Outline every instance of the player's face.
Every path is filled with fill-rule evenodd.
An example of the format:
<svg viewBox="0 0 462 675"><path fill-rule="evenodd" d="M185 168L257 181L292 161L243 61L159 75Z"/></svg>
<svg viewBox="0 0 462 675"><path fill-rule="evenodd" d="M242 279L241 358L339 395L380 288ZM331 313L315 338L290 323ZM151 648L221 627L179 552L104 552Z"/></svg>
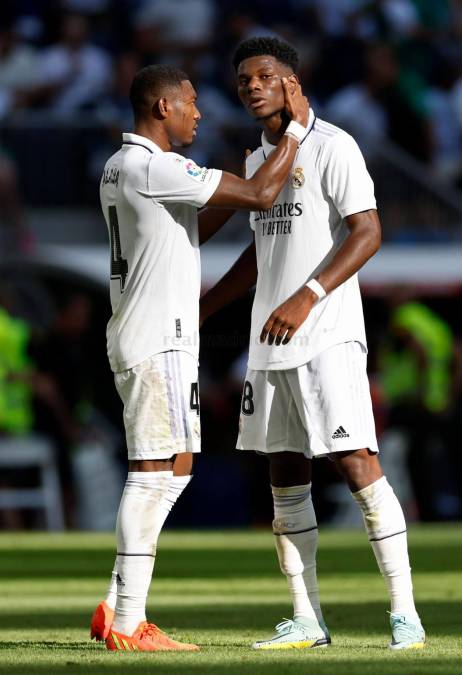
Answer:
<svg viewBox="0 0 462 675"><path fill-rule="evenodd" d="M169 135L172 145L183 147L191 145L194 140L201 115L196 105L197 94L190 81L182 81L180 89L176 90L175 96L171 101L171 113L169 116Z"/></svg>
<svg viewBox="0 0 462 675"><path fill-rule="evenodd" d="M244 106L253 118L263 120L281 112L284 108L284 95L281 78L293 75L292 70L279 62L272 56L256 56L243 60L239 65L237 74L238 80L238 95Z"/></svg>

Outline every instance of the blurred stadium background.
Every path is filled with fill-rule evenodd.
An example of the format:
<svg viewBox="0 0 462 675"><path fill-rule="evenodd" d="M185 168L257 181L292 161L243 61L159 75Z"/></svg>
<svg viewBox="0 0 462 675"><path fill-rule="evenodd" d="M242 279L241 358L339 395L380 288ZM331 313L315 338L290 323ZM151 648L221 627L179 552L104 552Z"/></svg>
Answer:
<svg viewBox="0 0 462 675"><path fill-rule="evenodd" d="M384 235L383 248L361 273L370 351L369 367L383 464L411 521L462 520L461 440L462 424L462 1L458 0L220 0L1 0L0 17L0 528L5 529L112 529L126 467L120 404L113 386L105 349L105 325L109 317L107 232L99 211L98 184L105 159L119 147L121 131L132 128L127 94L132 77L139 68L153 62L174 63L188 72L199 93L198 105L203 115L196 144L186 152L199 163L239 172L245 148L258 145L260 132L239 107L230 60L237 42L253 35L278 34L300 49L303 83L316 114L352 132L363 150L375 182ZM170 525L185 527L253 526L270 522L272 507L264 459L233 452L246 354L251 300L249 296L206 323L202 331L201 378L203 449L194 480L173 514ZM319 520L346 527L359 524L355 507L327 461L315 464L315 497ZM251 237L244 214L236 217L203 250L203 284L208 288L230 266Z"/></svg>

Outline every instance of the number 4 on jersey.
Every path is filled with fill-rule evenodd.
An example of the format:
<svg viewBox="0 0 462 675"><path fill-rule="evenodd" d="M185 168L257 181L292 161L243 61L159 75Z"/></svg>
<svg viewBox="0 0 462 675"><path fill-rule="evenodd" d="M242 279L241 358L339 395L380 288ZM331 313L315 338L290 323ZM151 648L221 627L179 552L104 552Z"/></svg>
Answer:
<svg viewBox="0 0 462 675"><path fill-rule="evenodd" d="M126 259L122 257L119 227L117 212L115 206L111 205L108 210L109 212L110 236L111 254L111 279L120 279L120 290L123 294L125 287L125 283L128 272L128 264Z"/></svg>
<svg viewBox="0 0 462 675"><path fill-rule="evenodd" d="M190 409L195 410L197 415L201 414L200 413L199 392L198 382L194 382L196 383L191 383L190 402Z"/></svg>

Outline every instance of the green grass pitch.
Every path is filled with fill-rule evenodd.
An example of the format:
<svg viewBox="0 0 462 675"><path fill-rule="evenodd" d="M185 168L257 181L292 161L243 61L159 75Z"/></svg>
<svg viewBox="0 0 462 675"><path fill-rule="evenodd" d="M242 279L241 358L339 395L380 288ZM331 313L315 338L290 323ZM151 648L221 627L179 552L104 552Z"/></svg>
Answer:
<svg viewBox="0 0 462 675"><path fill-rule="evenodd" d="M428 635L428 646L420 652L392 653L386 649L389 638L386 592L364 533L321 529L318 562L321 597L334 644L328 649L263 653L250 651L249 643L271 633L272 628L282 617L291 615L285 581L279 573L270 532L255 531L237 532L165 532L161 537L149 605L149 617L175 637L201 644L201 653L111 653L88 639L89 616L105 591L113 560L113 535L76 533L57 535L29 533L0 535L0 672L12 675L95 673L137 675L144 673L190 675L271 675L276 674L389 675L453 675L462 671L462 526L439 525L411 528L410 541L416 598Z"/></svg>

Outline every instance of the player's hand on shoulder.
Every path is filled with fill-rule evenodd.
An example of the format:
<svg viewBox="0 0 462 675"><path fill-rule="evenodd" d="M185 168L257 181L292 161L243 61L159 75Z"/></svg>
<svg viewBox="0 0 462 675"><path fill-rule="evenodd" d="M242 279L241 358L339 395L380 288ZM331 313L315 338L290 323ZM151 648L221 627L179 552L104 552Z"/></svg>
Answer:
<svg viewBox="0 0 462 675"><path fill-rule="evenodd" d="M263 327L260 337L260 342L265 342L267 338L269 345L276 344L276 345L287 344L306 319L317 299L316 295L308 287L302 287L287 300L274 310Z"/></svg>
<svg viewBox="0 0 462 675"><path fill-rule="evenodd" d="M309 109L309 102L306 96L303 95L300 83L294 75L288 78L282 78L282 84L284 92L285 106L285 111L290 119L306 127L308 123Z"/></svg>

